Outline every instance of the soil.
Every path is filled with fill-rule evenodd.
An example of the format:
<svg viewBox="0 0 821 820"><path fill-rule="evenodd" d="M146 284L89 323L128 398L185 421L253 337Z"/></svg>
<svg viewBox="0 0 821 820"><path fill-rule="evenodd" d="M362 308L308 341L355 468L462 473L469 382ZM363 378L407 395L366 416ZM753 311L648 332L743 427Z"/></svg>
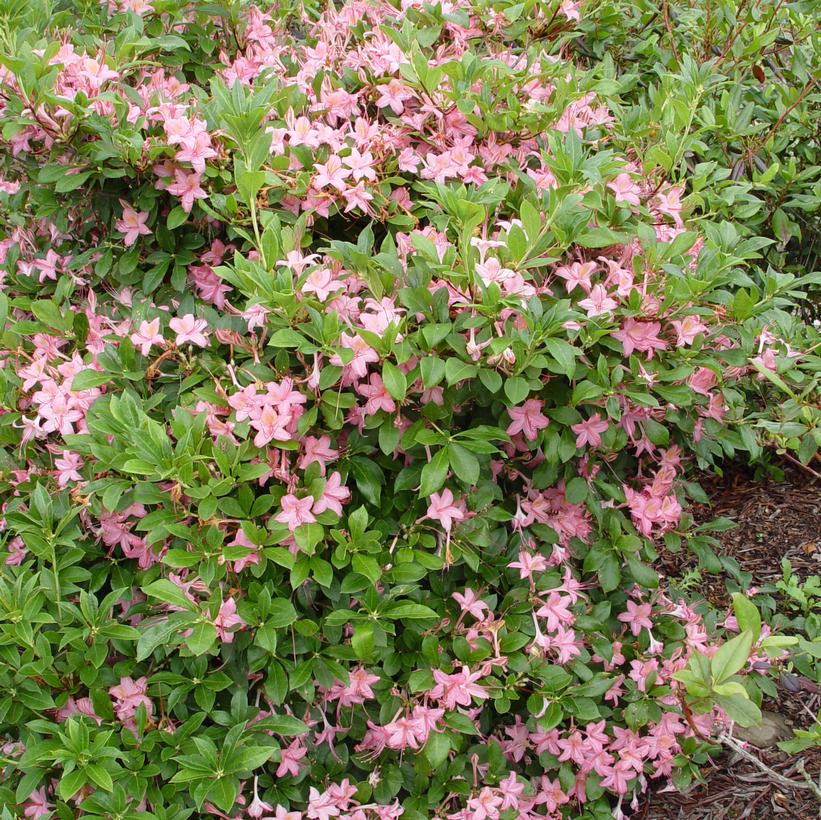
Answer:
<svg viewBox="0 0 821 820"><path fill-rule="evenodd" d="M711 503L695 509L696 520L703 523L721 516L734 520L737 528L713 535L721 542L716 554L735 558L742 571L752 574L751 586L771 585L782 577L782 559L789 559L794 573L802 578L821 574L821 480L788 464L782 478L758 480L742 470L732 471L721 478L702 483ZM763 763L797 785L792 789L734 753L725 752L702 770L703 784L695 784L685 793L662 791L663 785L652 786L635 818L639 820L790 820L817 820L821 815L821 802L806 785L798 767L801 762L818 784L821 767L821 749L811 749L793 757L774 747L762 749L747 747ZM778 682L779 700L765 702L764 708L782 715L790 725L803 728L809 725L821 707L821 689L815 682L784 677ZM665 553L659 561L669 579L693 578L692 594L724 610L731 603L724 577L696 572L697 560L685 549L678 553Z"/></svg>

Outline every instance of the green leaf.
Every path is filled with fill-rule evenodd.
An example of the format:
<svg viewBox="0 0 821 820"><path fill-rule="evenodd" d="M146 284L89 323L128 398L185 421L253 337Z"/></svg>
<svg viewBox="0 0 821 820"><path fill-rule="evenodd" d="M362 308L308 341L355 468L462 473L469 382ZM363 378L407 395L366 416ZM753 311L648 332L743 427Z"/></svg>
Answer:
<svg viewBox="0 0 821 820"><path fill-rule="evenodd" d="M175 206L168 215L166 222L167 227L169 230L173 230L185 223L189 219L189 214L180 206Z"/></svg>
<svg viewBox="0 0 821 820"><path fill-rule="evenodd" d="M473 721L468 716L458 712L448 712L444 717L444 721L447 726L457 732L470 735L478 735L479 733Z"/></svg>
<svg viewBox="0 0 821 820"><path fill-rule="evenodd" d="M107 383L111 380L111 375L107 373L98 371L91 369L85 369L76 374L72 379L71 384L71 390L76 392L87 390L98 387Z"/></svg>
<svg viewBox="0 0 821 820"><path fill-rule="evenodd" d="M266 622L275 628L283 628L293 623L297 620L297 613L291 601L283 598L277 598L272 600L268 608L268 617Z"/></svg>
<svg viewBox="0 0 821 820"><path fill-rule="evenodd" d="M480 471L480 465L478 460L473 453L464 447L455 443L448 444L448 458L451 466L456 476L469 485L475 485L479 479Z"/></svg>
<svg viewBox="0 0 821 820"><path fill-rule="evenodd" d="M299 348L306 343L306 339L298 332L290 328L281 328L272 335L267 345L276 348Z"/></svg>
<svg viewBox="0 0 821 820"><path fill-rule="evenodd" d="M740 630L743 632L749 631L752 635L753 644L757 641L761 632L761 619L760 614L755 604L744 595L740 593L734 593L732 597L733 610Z"/></svg>
<svg viewBox="0 0 821 820"><path fill-rule="evenodd" d="M368 578L374 585L379 581L382 576L382 569L378 562L371 556L359 554L354 554L351 566L354 571Z"/></svg>
<svg viewBox="0 0 821 820"><path fill-rule="evenodd" d="M434 731L430 733L424 748L424 754L431 766L435 769L439 768L445 761L449 754L451 747L450 737L447 733Z"/></svg>
<svg viewBox="0 0 821 820"><path fill-rule="evenodd" d="M442 359L432 356L426 356L420 360L419 364L423 385L427 390L439 384L445 376L445 364Z"/></svg>
<svg viewBox="0 0 821 820"><path fill-rule="evenodd" d="M447 477L449 463L448 454L448 448L441 448L426 465L422 468L421 477L420 495L424 498L439 490L444 484Z"/></svg>
<svg viewBox="0 0 821 820"><path fill-rule="evenodd" d="M80 769L76 769L62 776L57 792L63 801L67 801L77 793L87 782L85 772Z"/></svg>
<svg viewBox="0 0 821 820"><path fill-rule="evenodd" d="M579 476L575 476L567 482L565 490L565 495L568 502L572 504L579 504L585 501L588 496L588 485L586 480Z"/></svg>
<svg viewBox="0 0 821 820"><path fill-rule="evenodd" d="M545 340L545 344L551 356L556 360L562 372L570 379L574 378L576 367L576 356L580 351L564 340L556 338L549 338Z"/></svg>
<svg viewBox="0 0 821 820"><path fill-rule="evenodd" d="M411 602L399 602L390 606L383 614L388 618L392 620L403 619L438 619L439 615L436 611L424 605Z"/></svg>
<svg viewBox="0 0 821 820"><path fill-rule="evenodd" d="M739 694L729 695L716 695L716 701L732 720L743 727L748 727L760 724L762 719L762 715L759 707L745 694L743 695Z"/></svg>
<svg viewBox="0 0 821 820"><path fill-rule="evenodd" d="M186 645L192 653L196 656L203 654L212 648L217 638L217 630L213 623L201 621L195 624L190 635L186 639Z"/></svg>
<svg viewBox="0 0 821 820"><path fill-rule="evenodd" d="M185 595L181 589L177 585L166 579L158 579L142 587L142 591L148 596L188 611L195 611L196 607Z"/></svg>
<svg viewBox="0 0 821 820"><path fill-rule="evenodd" d="M747 664L753 642L752 632L744 631L720 647L711 660L711 675L714 683L722 683L740 671Z"/></svg>
<svg viewBox="0 0 821 820"><path fill-rule="evenodd" d="M504 391L512 406L519 405L526 400L530 392L530 388L528 383L524 378L518 377L507 378L504 387Z"/></svg>
<svg viewBox="0 0 821 820"><path fill-rule="evenodd" d="M97 786L105 791L110 792L113 790L113 782L110 774L101 765L92 763L86 767L86 773L91 781Z"/></svg>
<svg viewBox="0 0 821 820"><path fill-rule="evenodd" d="M407 388L407 380L405 374L397 367L387 360L383 365L383 371L382 376L385 387L390 395L396 400L401 402L405 399Z"/></svg>
<svg viewBox="0 0 821 820"><path fill-rule="evenodd" d="M448 385L452 385L464 380L472 378L477 374L478 368L474 365L466 363L456 358L448 358L445 364L445 372Z"/></svg>
<svg viewBox="0 0 821 820"><path fill-rule="evenodd" d="M255 727L273 732L276 734L286 736L299 736L307 733L311 730L304 722L294 717L287 715L273 715L255 724Z"/></svg>

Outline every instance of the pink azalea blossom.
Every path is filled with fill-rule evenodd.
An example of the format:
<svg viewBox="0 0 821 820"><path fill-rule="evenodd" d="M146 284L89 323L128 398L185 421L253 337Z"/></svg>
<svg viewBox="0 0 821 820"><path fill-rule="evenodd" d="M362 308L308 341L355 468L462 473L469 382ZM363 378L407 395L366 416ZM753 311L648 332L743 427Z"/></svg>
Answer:
<svg viewBox="0 0 821 820"><path fill-rule="evenodd" d="M427 511L426 517L433 520L439 521L447 532L449 533L455 521L463 520L465 516L464 512L454 502L454 497L450 489L445 488L441 493L432 493L430 497L430 502Z"/></svg>
<svg viewBox="0 0 821 820"><path fill-rule="evenodd" d="M150 321L143 320L136 332L131 334L130 339L134 346L139 349L142 356L147 356L154 345L163 345L164 339L160 331L160 319L156 318Z"/></svg>
<svg viewBox="0 0 821 820"><path fill-rule="evenodd" d="M617 617L619 621L629 624L632 634L637 637L640 635L642 628L652 629L653 623L651 619L652 605L648 603L637 604L629 599L626 604L627 611L619 614Z"/></svg>
<svg viewBox="0 0 821 820"><path fill-rule="evenodd" d="M310 496L300 499L295 494L287 494L281 500L282 511L275 516L275 520L280 523L286 524L292 533L300 526L311 523L315 523L316 519L311 510L314 504L314 499Z"/></svg>
<svg viewBox="0 0 821 820"><path fill-rule="evenodd" d="M146 236L152 233L146 224L148 218L150 214L146 211L138 212L133 209L126 201L120 200L123 210L123 217L115 223L117 230L125 234L124 241L125 246L128 247L134 244L139 236Z"/></svg>
<svg viewBox="0 0 821 820"><path fill-rule="evenodd" d="M536 440L539 431L546 428L549 424L549 420L541 411L545 403L537 399L529 399L521 406L508 408L507 412L512 420L506 432L512 436L522 432L527 440Z"/></svg>
<svg viewBox="0 0 821 820"><path fill-rule="evenodd" d="M577 434L576 447L580 448L588 445L593 448L601 446L601 434L605 432L608 428L608 422L603 420L597 411L587 419L571 426L572 431Z"/></svg>
<svg viewBox="0 0 821 820"><path fill-rule="evenodd" d="M237 608L236 603L233 598L228 598L222 602L217 616L214 621L214 626L216 627L219 640L225 643L232 643L234 639L234 634L231 630L236 626L244 626L245 622L237 613Z"/></svg>
<svg viewBox="0 0 821 820"><path fill-rule="evenodd" d="M176 333L176 344L180 346L186 343L190 343L202 347L206 347L208 343L208 337L206 331L208 325L206 320L202 319L196 319L193 314L187 314L181 318L172 318L169 323L170 329Z"/></svg>

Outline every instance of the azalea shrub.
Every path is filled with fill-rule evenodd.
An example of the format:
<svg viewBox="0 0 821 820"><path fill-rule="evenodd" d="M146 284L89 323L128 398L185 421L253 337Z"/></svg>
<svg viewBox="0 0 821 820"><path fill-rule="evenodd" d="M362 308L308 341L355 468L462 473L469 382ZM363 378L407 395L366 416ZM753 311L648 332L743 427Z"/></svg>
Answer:
<svg viewBox="0 0 821 820"><path fill-rule="evenodd" d="M809 465L820 443L818 331L801 317L805 298L821 277L797 263L802 214L819 201L809 147L779 146L780 128L802 128L818 98L813 88L774 105L773 132L747 182L721 161L714 93L739 80L750 39L745 34L723 65L684 49L693 19L677 20L671 48L630 68L608 55L640 40L631 18L608 30L618 7L606 5L590 16L580 3L380 2L260 5L126 0L100 5L12 6L4 22L0 91L0 362L0 562L0 798L9 816L133 818L538 818L627 816L653 781L686 786L731 723L753 724L790 639L772 634L743 593L722 613L685 599L653 566L661 551L692 550L704 568L743 586L743 570L713 550L723 521L696 526L687 506L705 499L695 475L732 458L763 459L772 443ZM795 41L812 26L800 4L786 4L777 25L788 16ZM664 18L641 12L655 39L665 38Z"/></svg>

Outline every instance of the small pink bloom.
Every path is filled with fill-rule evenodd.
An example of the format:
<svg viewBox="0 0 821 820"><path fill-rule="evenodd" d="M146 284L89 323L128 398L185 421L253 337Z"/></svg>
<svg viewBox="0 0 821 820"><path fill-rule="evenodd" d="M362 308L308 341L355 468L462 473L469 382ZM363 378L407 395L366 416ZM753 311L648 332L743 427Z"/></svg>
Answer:
<svg viewBox="0 0 821 820"><path fill-rule="evenodd" d="M162 334L159 332L160 324L160 319L156 318L150 321L142 321L137 331L131 334L130 339L134 346L139 349L142 356L147 356L152 346L157 345L162 345L164 341Z"/></svg>
<svg viewBox="0 0 821 820"><path fill-rule="evenodd" d="M124 241L125 246L128 247L134 244L139 236L146 236L152 233L146 224L150 212L137 212L124 200L120 200L123 210L123 217L115 223L117 230L125 234Z"/></svg>
<svg viewBox="0 0 821 820"><path fill-rule="evenodd" d="M585 421L575 424L571 426L572 431L577 434L576 445L577 449L587 445L594 448L600 446L601 442L601 434L605 432L608 428L608 421L602 420L598 411Z"/></svg>
<svg viewBox="0 0 821 820"><path fill-rule="evenodd" d="M300 526L311 523L315 523L316 519L311 510L314 504L314 499L310 496L301 499L293 494L284 495L281 501L282 510L275 518L276 521L287 525L290 531L293 532Z"/></svg>
<svg viewBox="0 0 821 820"><path fill-rule="evenodd" d="M527 439L532 441L537 438L539 430L545 429L549 424L549 420L541 411L545 403L536 399L529 399L521 406L508 408L507 412L512 420L506 432L512 436L522 432Z"/></svg>
<svg viewBox="0 0 821 820"><path fill-rule="evenodd" d="M202 347L206 347L208 343L207 333L203 332L207 330L207 321L203 319L196 319L193 314L187 314L181 318L172 318L169 323L170 329L176 333L176 343L179 347L187 342Z"/></svg>
<svg viewBox="0 0 821 820"><path fill-rule="evenodd" d="M217 616L214 622L217 632L219 640L225 643L232 643L234 639L234 633L227 631L236 626L244 626L245 622L237 613L237 608L236 603L233 598L227 598L221 605Z"/></svg>
<svg viewBox="0 0 821 820"><path fill-rule="evenodd" d="M447 532L450 532L454 521L464 520L465 514L454 502L454 497L450 489L445 488L441 494L437 493L430 494L430 503L427 512L426 517L430 519L439 521Z"/></svg>

